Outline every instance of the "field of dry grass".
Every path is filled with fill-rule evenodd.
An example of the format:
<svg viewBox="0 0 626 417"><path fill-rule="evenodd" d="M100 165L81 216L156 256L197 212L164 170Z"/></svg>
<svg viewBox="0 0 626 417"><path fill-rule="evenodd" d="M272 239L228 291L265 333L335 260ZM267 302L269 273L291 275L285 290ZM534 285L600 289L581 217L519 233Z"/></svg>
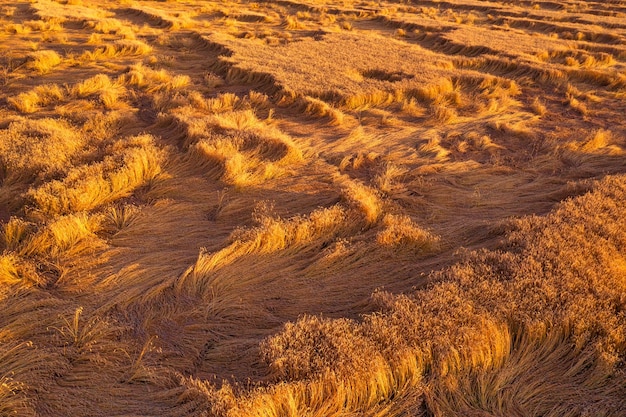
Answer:
<svg viewBox="0 0 626 417"><path fill-rule="evenodd" d="M626 0L412 0L408 1L310 0L251 1L169 0L0 0L0 416L214 416L218 417L461 416L626 416Z"/></svg>

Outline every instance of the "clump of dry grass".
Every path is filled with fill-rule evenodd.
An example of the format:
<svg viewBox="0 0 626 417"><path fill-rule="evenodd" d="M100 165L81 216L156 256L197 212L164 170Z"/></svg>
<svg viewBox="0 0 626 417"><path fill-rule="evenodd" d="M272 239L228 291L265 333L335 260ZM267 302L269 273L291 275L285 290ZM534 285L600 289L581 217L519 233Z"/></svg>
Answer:
<svg viewBox="0 0 626 417"><path fill-rule="evenodd" d="M439 238L415 224L410 217L388 214L383 217L382 223L386 228L377 234L377 242L384 246L396 248L406 248L422 252L428 252L437 249L439 245Z"/></svg>
<svg viewBox="0 0 626 417"><path fill-rule="evenodd" d="M401 106L401 111L413 117L418 118L423 117L425 113L425 110L414 98L404 99Z"/></svg>
<svg viewBox="0 0 626 417"><path fill-rule="evenodd" d="M63 356L73 363L87 362L92 361L96 363L115 363L126 362L126 353L119 351L114 340L119 334L121 329L112 322L95 314L85 317L84 308L81 306L66 314L59 315L59 325L52 328L55 332L53 337L58 344L62 346Z"/></svg>
<svg viewBox="0 0 626 417"><path fill-rule="evenodd" d="M504 146L495 143L489 135L482 135L477 132L469 132L463 136L467 139L467 143L471 144L472 148L491 153L504 149Z"/></svg>
<svg viewBox="0 0 626 417"><path fill-rule="evenodd" d="M353 24L349 21L346 20L346 21L341 22L340 27L344 30L348 31L352 31L353 29Z"/></svg>
<svg viewBox="0 0 626 417"><path fill-rule="evenodd" d="M190 78L186 75L173 75L164 69L158 70L152 69L140 63L130 67L128 72L121 77L120 81L126 85L140 88L150 93L155 93L161 91L181 90L190 84Z"/></svg>
<svg viewBox="0 0 626 417"><path fill-rule="evenodd" d="M458 115L455 109L445 104L434 104L430 109L430 113L433 120L439 123L446 124L451 123L457 119Z"/></svg>
<svg viewBox="0 0 626 417"><path fill-rule="evenodd" d="M254 228L236 230L230 237L231 243L223 249L213 253L201 253L196 262L179 280L176 285L179 290L196 294L203 294L210 290L212 272L235 262L242 257L250 255L267 255L278 252L287 251L296 251L316 240L324 238L328 239L338 234L345 226L346 210L339 206L334 206L329 208L318 209L305 217L296 217L289 219L283 219L268 215L262 212L257 216L258 226Z"/></svg>
<svg viewBox="0 0 626 417"><path fill-rule="evenodd" d="M116 41L112 44L107 44L103 46L95 48L93 51L85 51L78 59L78 61L98 61L109 60L113 58L140 56L144 56L150 54L153 50L151 46L142 41L130 38L129 39L119 40Z"/></svg>
<svg viewBox="0 0 626 417"><path fill-rule="evenodd" d="M5 183L23 179L29 181L35 176L42 178L64 171L71 163L73 157L82 150L86 143L86 139L79 131L63 120L44 118L39 120L29 119L20 119L9 124L7 128L0 131L0 162L3 168Z"/></svg>
<svg viewBox="0 0 626 417"><path fill-rule="evenodd" d="M41 74L44 74L49 72L55 67L62 63L62 59L56 51L52 50L42 50L33 52L28 56L27 60L26 67L34 70Z"/></svg>
<svg viewBox="0 0 626 417"><path fill-rule="evenodd" d="M590 114L586 103L579 99L584 97L583 93L578 90L574 85L568 84L566 96L567 102L569 106L576 110L583 116Z"/></svg>
<svg viewBox="0 0 626 417"><path fill-rule="evenodd" d="M299 20L297 16L286 16L284 19L283 23L283 27L288 30L297 30L304 29L306 26L301 22Z"/></svg>
<svg viewBox="0 0 626 417"><path fill-rule="evenodd" d="M415 91L414 94L421 100L425 100L434 102L443 100L453 96L458 90L454 83L452 79L448 78L444 78L435 83L432 83Z"/></svg>
<svg viewBox="0 0 626 417"><path fill-rule="evenodd" d="M199 162L207 167L211 173L223 181L240 187L257 183L285 174L285 168L291 165L299 163L304 159L302 152L288 136L257 118L251 109L241 111L233 111L216 114L205 120L189 132L192 136L197 135L199 140L190 148L192 154L196 156ZM223 107L223 100L219 101L219 108ZM207 135L206 129L215 133Z"/></svg>
<svg viewBox="0 0 626 417"><path fill-rule="evenodd" d="M91 216L85 213L80 213L60 217L44 225L27 222L13 217L4 227L3 236L6 243L4 262L13 277L19 278L23 283L41 283L41 277L38 277L32 260L39 262L55 262L61 256L77 255L83 252L93 250L101 245L96 235L102 228L103 218L99 215Z"/></svg>
<svg viewBox="0 0 626 417"><path fill-rule="evenodd" d="M2 244L3 250L10 252L15 252L21 247L23 243L31 235L31 224L21 219L13 217L6 222L3 226L0 243Z"/></svg>
<svg viewBox="0 0 626 417"><path fill-rule="evenodd" d="M123 197L129 196L135 189L145 184L160 174L164 156L162 151L155 146L154 138L149 135L131 137L115 143L106 152L107 156L100 162L89 165L83 165L72 168L62 180L55 180L33 189L28 192L28 197L37 210L49 216L55 216L74 212L91 210L99 206Z"/></svg>
<svg viewBox="0 0 626 417"><path fill-rule="evenodd" d="M0 255L0 282L4 285L11 285L23 282L24 278L22 271L20 271L20 259L15 254L9 253L7 254Z"/></svg>
<svg viewBox="0 0 626 417"><path fill-rule="evenodd" d="M497 121L487 123L489 127L495 130L507 133L514 136L525 139L534 139L536 136L536 131L530 126L528 124L526 120L515 121L503 120L495 120Z"/></svg>
<svg viewBox="0 0 626 417"><path fill-rule="evenodd" d="M380 159L380 155L375 152L359 152L355 155L347 155L343 158L339 164L339 169L342 171L353 169L351 170L358 170L365 167L365 168L374 166Z"/></svg>
<svg viewBox="0 0 626 417"><path fill-rule="evenodd" d="M535 98L531 104L531 108L537 115L542 116L546 114L547 113L547 109L545 105L543 104L539 98Z"/></svg>
<svg viewBox="0 0 626 417"><path fill-rule="evenodd" d="M395 94L385 91L377 91L372 93L364 94L352 95L346 98L342 102L342 107L348 110L358 110L360 111L365 110L371 107L383 107L392 104L395 100Z"/></svg>
<svg viewBox="0 0 626 417"><path fill-rule="evenodd" d="M55 285L65 276L67 269L64 261L67 257L82 256L88 254L103 247L103 243L96 235L102 228L103 219L101 215L89 215L85 213L80 213L59 217L46 223L38 222L27 222L18 218L11 218L4 226L2 233L3 252L0 256L0 275L5 286L16 291L34 288L43 288Z"/></svg>
<svg viewBox="0 0 626 417"><path fill-rule="evenodd" d="M377 222L381 218L383 206L377 191L355 180L345 180L343 184L344 195L349 204L354 206L364 217L367 224L371 225Z"/></svg>
<svg viewBox="0 0 626 417"><path fill-rule="evenodd" d="M101 228L102 220L101 216L91 216L85 213L79 213L60 217L49 224L29 241L25 251L39 253L52 257L76 255L84 251L89 251L98 247L96 234Z"/></svg>
<svg viewBox="0 0 626 417"><path fill-rule="evenodd" d="M45 85L38 86L27 92L21 93L14 97L9 98L8 101L19 111L23 113L33 113L39 110L41 106L46 106L55 103L64 99L66 93L56 84L47 84Z"/></svg>
<svg viewBox="0 0 626 417"><path fill-rule="evenodd" d="M106 18L93 21L89 21L85 22L85 26L99 33L108 34L114 34L119 32L125 27L126 27L124 23L118 19L112 18Z"/></svg>
<svg viewBox="0 0 626 417"><path fill-rule="evenodd" d="M451 152L442 145L441 138L435 136L427 140L422 144L418 146L418 151L426 156L431 156L434 160L439 162L447 160Z"/></svg>
<svg viewBox="0 0 626 417"><path fill-rule="evenodd" d="M112 206L107 209L103 223L103 229L115 234L116 232L126 228L131 225L141 211L141 207L134 205L125 204L120 206Z"/></svg>
<svg viewBox="0 0 626 417"><path fill-rule="evenodd" d="M309 114L319 117L327 118L332 125L339 125L343 124L345 118L345 114L322 100L307 96L304 99L306 107L305 106L305 111Z"/></svg>
<svg viewBox="0 0 626 417"><path fill-rule="evenodd" d="M615 146L611 147L612 138L612 134L611 130L597 129L581 142L574 142L567 145L567 149L584 153L594 153L608 151L609 154L612 151L616 151L619 153L620 148Z"/></svg>
<svg viewBox="0 0 626 417"><path fill-rule="evenodd" d="M391 194L396 187L396 183L397 179L403 176L408 170L390 162L388 162L383 165L381 170L376 176L373 181L373 184L382 192L386 194Z"/></svg>
<svg viewBox="0 0 626 417"><path fill-rule="evenodd" d="M581 141L571 141L561 146L557 147L556 152L564 162L575 165L580 165L586 162L597 161L602 164L601 159L610 156L618 156L624 154L624 149L614 143L613 133L609 130L601 129L597 129L591 133Z"/></svg>
<svg viewBox="0 0 626 417"><path fill-rule="evenodd" d="M34 31L43 32L55 32L63 30L62 19L51 18L44 20L36 20L28 21L24 24Z"/></svg>
<svg viewBox="0 0 626 417"><path fill-rule="evenodd" d="M105 74L99 74L88 79L78 83L74 84L71 89L71 94L75 97L80 98L84 98L90 96L99 92L102 90L113 87L113 83L109 77Z"/></svg>
<svg viewBox="0 0 626 417"><path fill-rule="evenodd" d="M108 109L114 108L118 102L120 98L124 97L128 92L120 80L112 81L106 74L99 74L72 86L69 93L76 98L87 98L91 96L97 96L99 101Z"/></svg>
<svg viewBox="0 0 626 417"><path fill-rule="evenodd" d="M592 134L582 145L579 149L583 152L593 152L599 149L607 147L609 145L611 138L611 132L603 129L599 129Z"/></svg>
<svg viewBox="0 0 626 417"><path fill-rule="evenodd" d="M206 103L202 107L212 113L222 113L234 110L239 109L239 105L241 100L238 96L232 93L225 93L213 98L206 100Z"/></svg>

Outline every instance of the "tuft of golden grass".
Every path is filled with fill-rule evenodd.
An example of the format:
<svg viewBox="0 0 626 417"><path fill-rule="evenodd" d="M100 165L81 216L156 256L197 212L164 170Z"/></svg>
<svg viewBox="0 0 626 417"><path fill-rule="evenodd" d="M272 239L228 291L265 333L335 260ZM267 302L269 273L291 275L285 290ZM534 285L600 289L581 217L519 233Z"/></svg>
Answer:
<svg viewBox="0 0 626 417"><path fill-rule="evenodd" d="M84 52L78 59L80 61L84 61L88 62L93 61L105 61L114 58L118 58L132 56L144 56L150 54L153 50L151 46L142 41L131 38L127 39L117 40L113 43L98 47L91 51Z"/></svg>
<svg viewBox="0 0 626 417"><path fill-rule="evenodd" d="M257 216L258 226L251 229L241 229L234 231L230 238L231 243L225 248L213 253L201 252L195 264L184 273L176 284L177 290L194 294L204 294L210 291L212 272L235 262L240 258L250 254L267 255L282 251L295 251L314 240L332 237L342 230L346 216L346 210L339 206L335 206L328 208L318 209L306 217L296 217L289 219L283 219L269 216L262 211Z"/></svg>
<svg viewBox="0 0 626 417"><path fill-rule="evenodd" d="M240 187L252 185L273 178L281 176L286 173L285 169L291 165L301 163L304 157L302 152L290 137L281 132L277 129L258 119L252 110L227 111L212 115L192 130L191 135L197 134L199 138L190 149L198 162L206 167L210 173L225 182ZM221 97L215 101L208 101L207 107L217 108L221 111L237 103L234 99L231 103L231 96L227 95ZM208 136L203 130L208 128L216 132Z"/></svg>
<svg viewBox="0 0 626 417"><path fill-rule="evenodd" d="M286 16L284 19L283 23L283 27L288 30L295 30L304 29L305 25L301 22L299 20L297 16Z"/></svg>
<svg viewBox="0 0 626 417"><path fill-rule="evenodd" d="M10 285L22 282L23 278L22 274L19 269L19 259L16 255L8 253L0 256L0 282L4 285Z"/></svg>
<svg viewBox="0 0 626 417"><path fill-rule="evenodd" d="M542 116L546 114L547 113L547 109L545 105L543 104L539 98L535 98L531 104L532 109L537 115Z"/></svg>
<svg viewBox="0 0 626 417"><path fill-rule="evenodd" d="M62 63L62 59L56 51L52 50L41 50L30 53L27 59L27 63L26 64L27 68L34 70L41 74L44 74L49 72L55 67Z"/></svg>
<svg viewBox="0 0 626 417"><path fill-rule="evenodd" d="M186 75L173 75L164 69L158 70L154 70L140 63L130 67L128 72L121 77L120 81L126 85L140 88L150 93L155 93L161 91L169 91L182 89L190 84L190 78Z"/></svg>
<svg viewBox="0 0 626 417"><path fill-rule="evenodd" d="M48 106L64 99L66 93L56 84L48 84L38 86L27 92L21 93L14 97L8 99L9 103L13 105L17 110L23 113L34 113L40 109L40 106Z"/></svg>
<svg viewBox="0 0 626 417"><path fill-rule="evenodd" d="M93 96L97 96L99 101L103 104L105 108L110 109L115 108L120 98L124 97L128 92L120 79L113 81L106 75L102 73L71 86L70 93L74 98L88 98Z"/></svg>
<svg viewBox="0 0 626 417"><path fill-rule="evenodd" d="M599 129L584 142L580 149L583 152L593 152L599 149L606 147L609 143L611 139L611 132L603 129Z"/></svg>
<svg viewBox="0 0 626 417"><path fill-rule="evenodd" d="M311 97L305 97L305 102L306 106L305 111L310 114L320 117L328 118L329 122L333 125L339 125L343 124L345 118L345 114L322 100Z"/></svg>
<svg viewBox="0 0 626 417"><path fill-rule="evenodd" d="M377 234L377 242L382 245L393 248L406 248L422 252L427 252L438 249L439 243L439 238L415 224L409 216L401 216L390 214L386 214L382 221L385 229Z"/></svg>
<svg viewBox="0 0 626 417"><path fill-rule="evenodd" d="M81 151L86 142L86 138L76 129L66 121L48 118L40 119L19 119L10 123L6 129L0 130L0 158L4 171L4 182L27 180L35 176L44 177L65 171L74 156ZM45 91L50 91L46 86ZM55 155L54 159L49 157Z"/></svg>
<svg viewBox="0 0 626 417"><path fill-rule="evenodd" d="M85 22L85 26L99 33L106 34L115 34L120 32L125 26L123 22L118 19L112 18L105 18L92 21Z"/></svg>
<svg viewBox="0 0 626 417"><path fill-rule="evenodd" d="M455 109L448 106L444 104L436 104L431 107L430 112L431 112L431 116L435 121L439 123L446 124L454 122L458 115Z"/></svg>
<svg viewBox="0 0 626 417"><path fill-rule="evenodd" d="M158 176L161 172L161 167L164 157L163 152L155 146L153 137L149 135L142 135L128 138L124 141L118 142L111 146L107 155L102 161L88 165L78 166L69 170L63 179L48 182L39 187L31 189L27 194L37 211L49 216L55 216L82 211L88 211L107 203L129 195L136 189L144 185Z"/></svg>
<svg viewBox="0 0 626 417"><path fill-rule="evenodd" d="M105 213L105 217L103 221L103 229L115 233L130 226L141 211L139 206L126 204L121 206L110 206Z"/></svg>
<svg viewBox="0 0 626 417"><path fill-rule="evenodd" d="M374 185L382 192L388 195L392 193L396 187L396 182L401 182L397 180L404 175L408 171L406 168L400 167L392 163L388 162L383 165L381 172L377 174L373 181Z"/></svg>
<svg viewBox="0 0 626 417"><path fill-rule="evenodd" d="M383 208L382 203L377 191L355 180L348 180L344 182L343 189L344 195L349 204L355 206L358 211L364 216L367 224L371 225L376 223L381 217Z"/></svg>

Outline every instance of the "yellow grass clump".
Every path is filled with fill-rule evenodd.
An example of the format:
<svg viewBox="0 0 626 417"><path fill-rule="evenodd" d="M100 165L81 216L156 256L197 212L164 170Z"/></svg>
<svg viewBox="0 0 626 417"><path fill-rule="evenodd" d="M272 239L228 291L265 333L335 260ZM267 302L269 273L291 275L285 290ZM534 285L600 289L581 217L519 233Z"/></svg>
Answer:
<svg viewBox="0 0 626 417"><path fill-rule="evenodd" d="M128 39L118 40L111 44L95 48L93 51L85 51L79 58L80 61L100 61L131 56L144 56L150 54L153 50L151 46L142 41L133 39Z"/></svg>
<svg viewBox="0 0 626 417"><path fill-rule="evenodd" d="M114 108L118 101L127 94L127 90L119 80L113 81L105 74L99 74L95 76L74 85L70 91L71 95L77 98L87 98L91 96L97 96L100 102L107 108Z"/></svg>
<svg viewBox="0 0 626 417"><path fill-rule="evenodd" d="M413 222L410 217L388 214L383 217L382 223L386 228L377 234L377 242L382 245L394 248L402 248L403 247L415 250L427 252L438 248L440 238L423 229Z"/></svg>
<svg viewBox="0 0 626 417"><path fill-rule="evenodd" d="M23 113L33 113L39 110L41 106L48 106L64 99L66 93L56 84L48 84L44 85L38 86L27 92L21 93L14 97L9 98L9 102L19 111Z"/></svg>
<svg viewBox="0 0 626 417"><path fill-rule="evenodd" d="M19 258L13 254L9 254L5 255L0 255L0 282L4 285L9 285L21 282L22 278L18 266Z"/></svg>
<svg viewBox="0 0 626 417"><path fill-rule="evenodd" d="M345 197L350 204L356 207L359 212L363 215L367 223L371 225L378 221L382 214L382 202L375 190L355 180L349 180L345 183L344 190Z"/></svg>
<svg viewBox="0 0 626 417"><path fill-rule="evenodd" d="M42 50L33 52L28 56L27 61L27 68L32 69L36 71L41 74L44 74L49 72L55 67L62 63L62 59L56 51L52 50Z"/></svg>
<svg viewBox="0 0 626 417"><path fill-rule="evenodd" d="M542 116L546 114L547 113L547 109L545 105L537 98L535 98L531 104L531 108L537 115Z"/></svg>
<svg viewBox="0 0 626 417"><path fill-rule="evenodd" d="M118 19L112 18L107 18L94 21L88 21L84 24L88 27L96 31L96 32L106 34L117 33L125 27L126 27L124 23Z"/></svg>
<svg viewBox="0 0 626 417"><path fill-rule="evenodd" d="M29 191L28 197L33 203L36 209L47 215L53 216L75 212L91 210L101 205L132 194L133 190L145 184L159 175L164 156L163 152L154 146L154 138L149 135L141 135L120 141L110 147L110 155L100 162L88 165L82 165L69 170L66 176L61 180L54 180Z"/></svg>
<svg viewBox="0 0 626 417"><path fill-rule="evenodd" d="M75 128L66 121L48 118L44 118L39 120L21 119L11 122L7 128L0 130L0 162L3 166L5 183L34 176L43 177L64 171L70 164L73 157L82 150L86 143L86 138Z"/></svg>
<svg viewBox="0 0 626 417"><path fill-rule="evenodd" d="M224 93L226 94L221 94L217 97L206 100L206 109L212 113L221 113L233 110L235 110L240 102L240 98L236 95L232 93Z"/></svg>
<svg viewBox="0 0 626 417"><path fill-rule="evenodd" d="M320 117L328 118L329 122L334 125L339 125L343 124L345 118L345 114L322 100L311 97L305 97L306 112L315 116Z"/></svg>
<svg viewBox="0 0 626 417"><path fill-rule="evenodd" d="M122 77L122 81L127 85L143 89L151 93L181 89L189 85L191 79L186 75L172 75L165 70L154 70L140 63L130 67L128 72Z"/></svg>
<svg viewBox="0 0 626 417"><path fill-rule="evenodd" d="M196 132L200 138L190 149L200 163L208 168L210 173L227 183L239 186L250 185L285 174L285 168L303 161L303 154L293 141L287 135L259 120L252 110L223 112L212 116L191 131L192 135ZM201 133L204 128L215 130L214 134L208 135Z"/></svg>
<svg viewBox="0 0 626 417"><path fill-rule="evenodd" d="M389 163L384 164L380 173L376 175L373 182L376 187L382 192L386 194L391 194L396 187L396 182L400 182L397 180L404 175L407 171L407 169L388 162Z"/></svg>
<svg viewBox="0 0 626 417"><path fill-rule="evenodd" d="M266 255L281 251L295 251L316 239L333 237L345 227L346 211L340 205L316 210L307 217L297 217L286 220L262 214L258 216L259 226L251 229L238 229L230 237L231 243L223 249L213 253L202 252L194 266L184 273L176 285L179 290L200 294L210 290L211 272L235 262L240 258L251 254Z"/></svg>

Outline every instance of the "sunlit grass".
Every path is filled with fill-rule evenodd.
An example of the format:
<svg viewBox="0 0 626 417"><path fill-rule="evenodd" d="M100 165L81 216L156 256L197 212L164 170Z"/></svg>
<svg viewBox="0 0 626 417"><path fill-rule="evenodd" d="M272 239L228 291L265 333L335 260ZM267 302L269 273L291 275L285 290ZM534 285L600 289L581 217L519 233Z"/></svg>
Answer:
<svg viewBox="0 0 626 417"><path fill-rule="evenodd" d="M0 415L31 416L84 415L143 415L239 417L454 416L620 416L626 408L623 364L626 359L624 223L625 179L624 52L620 5L575 0L559 5L548 2L398 2L391 4L352 1L238 2L114 2L33 0L24 4L0 3L0 210Z"/></svg>

